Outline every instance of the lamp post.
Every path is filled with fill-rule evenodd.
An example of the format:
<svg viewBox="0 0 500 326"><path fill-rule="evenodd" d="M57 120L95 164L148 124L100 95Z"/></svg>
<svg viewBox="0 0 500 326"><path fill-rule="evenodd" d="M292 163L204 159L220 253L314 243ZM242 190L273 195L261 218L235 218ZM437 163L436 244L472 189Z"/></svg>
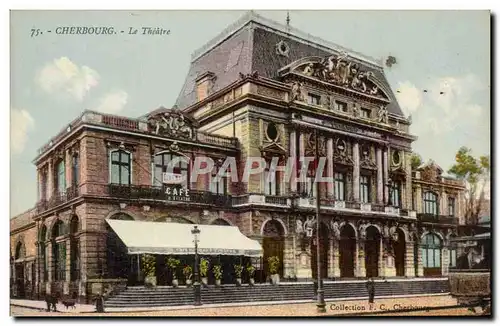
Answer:
<svg viewBox="0 0 500 326"><path fill-rule="evenodd" d="M195 225L191 232L192 233L194 237L195 251L194 274L194 282L193 286L194 290L194 305L197 306L201 305L201 286L199 280L199 274L198 270L199 266L198 257L198 244L199 240L198 237L201 231L200 231L196 225Z"/></svg>
<svg viewBox="0 0 500 326"><path fill-rule="evenodd" d="M316 199L316 251L317 273L317 282L318 286L317 291L317 311L321 313L326 313L326 303L325 303L323 286L321 277L320 258L320 238L319 240L320 232L320 193L319 182L315 179ZM319 131L315 130L315 148L316 178L319 164L318 132Z"/></svg>

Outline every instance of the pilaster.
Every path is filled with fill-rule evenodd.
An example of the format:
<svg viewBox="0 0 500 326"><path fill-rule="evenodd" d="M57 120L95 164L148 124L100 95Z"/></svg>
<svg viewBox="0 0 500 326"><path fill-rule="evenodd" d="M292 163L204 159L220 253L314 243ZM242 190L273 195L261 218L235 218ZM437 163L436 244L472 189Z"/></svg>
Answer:
<svg viewBox="0 0 500 326"><path fill-rule="evenodd" d="M355 268L356 273L355 276L358 277L366 277L366 273L365 254L365 241L363 240L358 240L356 245Z"/></svg>
<svg viewBox="0 0 500 326"><path fill-rule="evenodd" d="M333 277L337 278L341 276L340 263L340 256L339 247L340 241L337 239L336 238L333 242Z"/></svg>
<svg viewBox="0 0 500 326"><path fill-rule="evenodd" d="M376 150L376 155L377 175L377 202L382 205L383 199L383 181L382 152L381 148L378 147Z"/></svg>
<svg viewBox="0 0 500 326"><path fill-rule="evenodd" d="M298 165L297 156L297 136L295 130L294 130L290 132L289 137L290 148L289 157L294 159L293 160L294 164L292 170L292 174L289 180L290 180L290 191L293 192L297 192L297 178L296 180L297 172L297 163Z"/></svg>
<svg viewBox="0 0 500 326"><path fill-rule="evenodd" d="M388 174L389 170L388 161L388 149L384 147L383 154L383 183L384 203L388 202L389 193L388 188L388 179L389 175Z"/></svg>
<svg viewBox="0 0 500 326"><path fill-rule="evenodd" d="M405 276L408 277L415 277L415 267L414 246L414 242L408 240L405 244L406 248L405 257Z"/></svg>
<svg viewBox="0 0 500 326"><path fill-rule="evenodd" d="M327 172L328 177L333 179L334 172L333 151L333 139L329 138L327 142L327 155L328 159ZM333 181L327 183L327 191L328 195L333 197L334 195L334 190Z"/></svg>
<svg viewBox="0 0 500 326"><path fill-rule="evenodd" d="M360 198L360 189L359 191L360 183L360 163L359 150L359 146L358 142L354 142L353 147L353 159L354 163L353 170L353 197L355 202L359 202Z"/></svg>

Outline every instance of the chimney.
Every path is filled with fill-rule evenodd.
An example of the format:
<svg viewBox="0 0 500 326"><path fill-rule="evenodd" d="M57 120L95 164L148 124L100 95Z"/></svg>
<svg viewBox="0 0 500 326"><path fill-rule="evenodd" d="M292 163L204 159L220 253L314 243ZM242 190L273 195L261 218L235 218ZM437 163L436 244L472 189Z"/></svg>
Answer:
<svg viewBox="0 0 500 326"><path fill-rule="evenodd" d="M207 97L211 92L212 87L215 79L215 74L209 71L207 71L196 78L195 83L196 81L196 87L197 101L201 101Z"/></svg>

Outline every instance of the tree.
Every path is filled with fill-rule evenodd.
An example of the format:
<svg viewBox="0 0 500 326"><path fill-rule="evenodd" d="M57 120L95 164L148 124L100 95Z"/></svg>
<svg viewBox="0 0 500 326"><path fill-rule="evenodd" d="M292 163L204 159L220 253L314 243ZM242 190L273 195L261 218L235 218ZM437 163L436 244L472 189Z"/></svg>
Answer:
<svg viewBox="0 0 500 326"><path fill-rule="evenodd" d="M419 154L415 153L412 153L411 156L411 167L413 171L417 169L422 163L422 158Z"/></svg>
<svg viewBox="0 0 500 326"><path fill-rule="evenodd" d="M466 185L465 212L465 219L467 224L477 224L482 204L485 198L485 186L490 178L490 156L486 155L480 156L478 159L473 156L470 149L463 146L458 151L455 157L456 162L447 172L459 179L465 181Z"/></svg>

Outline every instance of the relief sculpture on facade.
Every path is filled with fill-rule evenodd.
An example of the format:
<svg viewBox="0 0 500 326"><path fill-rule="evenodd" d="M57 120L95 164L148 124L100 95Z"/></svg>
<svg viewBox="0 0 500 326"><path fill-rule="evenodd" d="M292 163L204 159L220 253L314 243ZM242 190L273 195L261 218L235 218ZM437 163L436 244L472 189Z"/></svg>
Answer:
<svg viewBox="0 0 500 326"><path fill-rule="evenodd" d="M151 117L148 121L148 123L151 127L153 131L152 132L158 135L168 136L178 138L193 139L195 134L193 126L190 123L188 119L183 116L185 115L175 111L170 112L164 112L158 115Z"/></svg>
<svg viewBox="0 0 500 326"><path fill-rule="evenodd" d="M379 91L379 87L369 78L373 77L373 72L362 70L359 64L349 59L349 55L345 52L338 55L332 55L325 58L319 62L309 62L298 67L297 70L301 74L312 77L340 86L358 91L372 96L381 97L386 97Z"/></svg>

